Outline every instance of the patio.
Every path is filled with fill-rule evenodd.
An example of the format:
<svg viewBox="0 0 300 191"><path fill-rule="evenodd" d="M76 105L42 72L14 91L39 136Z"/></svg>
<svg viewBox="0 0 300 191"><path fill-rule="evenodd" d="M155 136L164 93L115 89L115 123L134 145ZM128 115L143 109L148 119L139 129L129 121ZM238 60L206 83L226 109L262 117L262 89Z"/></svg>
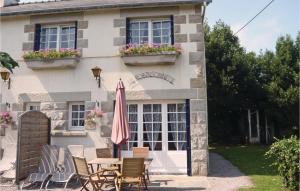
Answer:
<svg viewBox="0 0 300 191"><path fill-rule="evenodd" d="M161 190L184 191L200 191L204 190L211 191L218 191L220 190L225 191L229 191L236 190L242 187L249 187L253 185L250 180L228 161L219 155L211 152L210 157L210 173L208 177L191 177L184 175L151 175L150 179L151 183L149 186L149 190L159 191ZM17 186L1 185L0 183L0 189L3 191L12 191L17 190ZM67 190L80 190L80 185L74 181ZM63 190L61 186L54 184L49 187L52 190ZM111 191L115 188L108 187L103 190ZM40 187L32 187L32 189L36 190Z"/></svg>

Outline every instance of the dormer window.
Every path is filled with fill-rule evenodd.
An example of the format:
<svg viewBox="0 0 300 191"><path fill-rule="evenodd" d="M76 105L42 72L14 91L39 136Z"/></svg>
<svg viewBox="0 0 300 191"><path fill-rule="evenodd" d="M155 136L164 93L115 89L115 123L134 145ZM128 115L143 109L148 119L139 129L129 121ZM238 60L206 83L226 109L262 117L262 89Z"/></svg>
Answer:
<svg viewBox="0 0 300 191"><path fill-rule="evenodd" d="M172 20L169 18L162 18L160 19L130 19L129 21L129 25L126 25L129 27L127 39L127 44L134 44L138 45L147 44L168 45L172 45L173 43L173 29L172 31L173 25Z"/></svg>

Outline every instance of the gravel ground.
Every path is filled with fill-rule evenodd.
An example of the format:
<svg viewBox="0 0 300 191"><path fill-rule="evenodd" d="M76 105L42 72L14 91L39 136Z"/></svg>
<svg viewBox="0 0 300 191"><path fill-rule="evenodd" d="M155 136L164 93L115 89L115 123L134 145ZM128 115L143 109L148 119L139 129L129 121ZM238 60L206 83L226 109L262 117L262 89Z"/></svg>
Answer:
<svg viewBox="0 0 300 191"><path fill-rule="evenodd" d="M208 177L190 177L183 175L154 175L150 177L151 183L148 190L161 191L224 191L233 191L237 190L242 187L251 187L252 185L250 179L239 171L239 169L232 165L229 161L225 160L222 156L214 153L210 153L209 160L210 158L210 169ZM17 187L8 182L9 183L0 183L0 191L16 191ZM71 189L67 190L80 190L80 187L76 181L71 184ZM59 185L52 185L51 188L56 191L63 190ZM38 185L29 190L38 190ZM110 187L108 187L104 190L115 190Z"/></svg>

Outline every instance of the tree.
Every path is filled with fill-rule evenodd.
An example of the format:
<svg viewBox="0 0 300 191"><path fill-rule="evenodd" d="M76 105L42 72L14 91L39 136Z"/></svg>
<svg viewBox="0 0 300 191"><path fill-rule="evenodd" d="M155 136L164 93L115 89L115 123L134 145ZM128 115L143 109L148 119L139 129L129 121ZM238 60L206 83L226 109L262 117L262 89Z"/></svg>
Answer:
<svg viewBox="0 0 300 191"><path fill-rule="evenodd" d="M4 52L1 52L0 50L0 62L1 66L7 69L11 72L13 72L13 69L18 66L19 66L17 62L13 59L10 56L10 55Z"/></svg>
<svg viewBox="0 0 300 191"><path fill-rule="evenodd" d="M291 131L293 127L299 127L299 82L300 78L299 73L299 60L300 34L299 32L295 41L288 35L279 37L276 44L276 49L275 53L268 51L259 55L257 59L259 64L261 68L261 75L260 77L261 85L266 93L267 97L267 101L264 107L268 116L272 119L276 128L280 134L284 135L283 131Z"/></svg>
<svg viewBox="0 0 300 191"><path fill-rule="evenodd" d="M300 37L299 33L295 43L290 36L280 37L277 42L275 53L268 51L262 52L258 55L252 52L246 52L244 48L240 45L238 37L234 36L229 26L219 20L211 29L206 23L204 27L206 51L208 105L208 109L209 131L210 141L227 142L242 142L248 134L247 125L247 109L256 109L269 118L275 124L278 134L283 135L286 129L290 129L294 126L298 126L299 122L299 113L298 109L299 101L299 61Z"/></svg>
<svg viewBox="0 0 300 191"><path fill-rule="evenodd" d="M207 72L208 108L208 114L209 124L210 140L215 141L220 141L221 140L225 142L233 141L233 139L239 139L236 141L240 142L241 134L244 134L245 129L241 127L243 123L241 121L246 114L246 109L258 107L258 99L261 99L265 96L260 96L261 93L259 84L256 79L259 74L256 63L256 58L254 53L246 53L245 49L240 45L238 37L234 36L229 26L220 21L219 20L211 30L206 24L205 29L206 61L207 59Z"/></svg>

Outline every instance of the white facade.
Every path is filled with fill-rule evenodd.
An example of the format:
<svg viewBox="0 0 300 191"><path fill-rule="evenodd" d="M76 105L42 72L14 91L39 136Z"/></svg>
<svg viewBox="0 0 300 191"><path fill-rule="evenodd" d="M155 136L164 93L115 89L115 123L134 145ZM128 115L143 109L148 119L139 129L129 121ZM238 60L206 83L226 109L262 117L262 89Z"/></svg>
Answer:
<svg viewBox="0 0 300 191"><path fill-rule="evenodd" d="M117 82L121 77L126 88L128 104L138 104L138 146L143 146L143 104L161 104L161 134L162 150L150 152L154 159L152 166L153 172L168 173L187 173L188 163L187 149L180 151L168 151L168 114L167 110L168 104L184 103L188 100L191 109L187 112L190 116L191 157L190 161L192 174L207 175L208 158L207 143L206 96L204 48L202 24L201 5L175 5L159 8L113 9L90 10L82 12L35 15L1 16L0 45L0 50L8 53L18 62L20 67L15 69L11 77L11 88L7 90L6 83L1 85L2 104L10 103L11 107L6 109L17 115L28 109L40 109L52 119L52 143L65 146L72 144L81 144L85 146L85 154L88 159L96 157L95 148L112 147L110 140L110 133L112 121L114 94ZM176 44L180 44L183 50L181 55L176 60L175 65L125 66L118 50L124 45L124 31L127 26L121 23L127 18L143 18L165 17L170 15L174 16L174 38ZM77 40L77 48L81 50L82 55L79 62L75 68L34 70L30 69L22 58L23 54L33 48L34 24L47 24L54 25L58 23L67 23L71 21L78 21L77 35L81 35ZM96 129L75 129L70 127L70 105L75 102L84 104L86 111L93 109L96 102L100 102L100 106L105 113ZM101 79L101 88L99 88L90 70L96 66L102 68ZM174 80L171 82L165 79L154 77L150 74L165 75ZM123 151L124 156L132 154L128 151Z"/></svg>

